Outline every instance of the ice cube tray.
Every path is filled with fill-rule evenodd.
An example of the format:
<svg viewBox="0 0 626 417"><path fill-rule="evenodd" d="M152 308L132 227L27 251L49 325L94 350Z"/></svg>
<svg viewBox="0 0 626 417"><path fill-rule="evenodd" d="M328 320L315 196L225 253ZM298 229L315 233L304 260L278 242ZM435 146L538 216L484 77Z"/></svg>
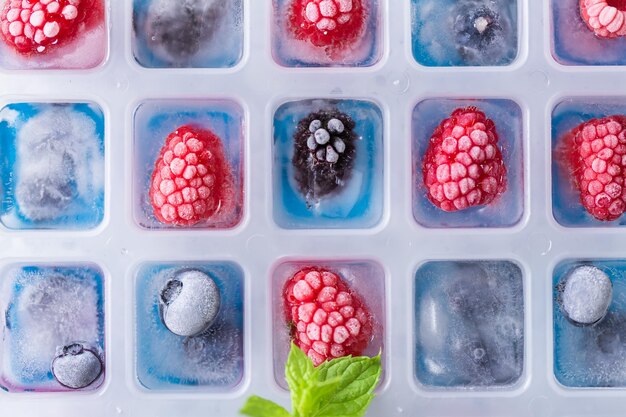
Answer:
<svg viewBox="0 0 626 417"><path fill-rule="evenodd" d="M104 198L98 205L103 213L96 227L31 229L0 224L0 279L4 283L12 278L6 272L17 266L91 264L101 268L104 312L103 357L106 369L102 385L90 392L0 392L2 415L21 416L236 416L246 397L254 393L287 405L289 397L279 377L285 352L275 347L282 336L275 328L277 286L292 263L366 265L380 314L385 377L369 412L370 416L479 417L532 417L621 416L626 405L624 386L595 388L564 386L563 367L555 367L555 287L565 266L584 261L615 263L613 280L626 280L622 263L626 238L620 222L604 224L563 208L568 201L554 167L553 150L564 109L573 108L581 122L585 115L619 112L626 100L623 39L600 51L596 38L582 36L592 53L580 55L566 33L584 31L582 22L573 18L577 0L511 1L517 20L517 55L502 66L423 66L414 53L414 8L423 0L377 0L373 53L359 61L362 65L290 67L291 59L275 55L276 17L272 1L242 0L242 42L232 38L232 48L242 48L221 61L213 55L186 68L145 68L165 65L152 57L136 59L137 46L133 36L133 9L146 6L146 1L106 0L106 46L84 63L69 58L66 69L37 70L26 64L0 56L0 108L21 103L93 103L103 111ZM471 388L433 386L418 378L416 296L422 269L436 261L485 261L504 261L519 268L523 289L523 368L519 379L508 385ZM227 102L236 122L233 158L241 165L244 194L240 221L228 229L145 228L136 215L141 199L135 178L140 163L149 165L137 144L137 109L155 101L184 105L202 102ZM311 100L355 100L373 104L382 117L378 150L382 166L377 173L380 186L372 197L380 212L365 223L341 227L336 220L331 227L285 227L283 206L277 211L276 147L281 146L275 123L277 112L288 103ZM138 343L145 336L138 325L138 305L146 272L173 266L225 267L238 287L243 334L241 376L219 386L172 386L172 377L142 383ZM450 224L419 214L424 197L415 191L414 175L417 143L427 140L413 124L417 110L433 100L466 104L504 99L518 110L519 134L512 138L518 172L509 180L515 183L517 213L500 213L504 220L470 218L465 226L460 215ZM3 189L11 186L6 156L2 155ZM160 146L164 139L161 133L153 139ZM62 60L46 66L63 67ZM3 150L6 132L0 129Z"/></svg>

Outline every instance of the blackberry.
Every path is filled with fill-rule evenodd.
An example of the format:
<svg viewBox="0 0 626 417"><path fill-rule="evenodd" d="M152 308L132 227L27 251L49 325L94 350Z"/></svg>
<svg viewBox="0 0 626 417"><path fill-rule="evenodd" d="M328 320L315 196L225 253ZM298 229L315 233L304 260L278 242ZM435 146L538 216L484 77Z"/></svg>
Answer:
<svg viewBox="0 0 626 417"><path fill-rule="evenodd" d="M155 55L162 59L176 63L184 63L195 56L215 35L219 29L226 7L226 2L215 0L184 0L180 1L162 0L155 0L150 4L143 31L149 47Z"/></svg>
<svg viewBox="0 0 626 417"><path fill-rule="evenodd" d="M470 61L479 60L481 55L487 52L501 43L503 39L504 33L500 15L497 10L495 2L469 0L460 2L455 8L453 14L453 27L454 37L458 51L464 59Z"/></svg>
<svg viewBox="0 0 626 417"><path fill-rule="evenodd" d="M295 179L301 192L305 197L309 206L313 205L322 197L329 195L345 185L351 174L356 154L355 141L359 139L354 131L355 123L351 117L335 109L331 109L311 113L300 121L294 135L294 155L292 161L295 171Z"/></svg>

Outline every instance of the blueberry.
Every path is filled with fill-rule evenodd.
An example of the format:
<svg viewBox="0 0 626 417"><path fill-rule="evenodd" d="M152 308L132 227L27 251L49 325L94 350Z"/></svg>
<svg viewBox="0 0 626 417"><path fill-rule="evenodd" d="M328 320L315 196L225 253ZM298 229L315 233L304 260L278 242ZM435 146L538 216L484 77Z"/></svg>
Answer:
<svg viewBox="0 0 626 417"><path fill-rule="evenodd" d="M332 108L311 113L300 121L294 135L294 155L292 161L294 168L294 175L300 191L306 199L308 206L313 206L321 198L337 191L349 180L353 168L356 151L355 143L359 138L354 131L356 125L350 116Z"/></svg>
<svg viewBox="0 0 626 417"><path fill-rule="evenodd" d="M466 60L471 61L480 60L480 56L493 52L492 49L500 48L503 41L504 33L504 29L501 16L497 9L496 3L489 1L478 1L471 0L459 2L453 13L453 26L454 38L459 52Z"/></svg>
<svg viewBox="0 0 626 417"><path fill-rule="evenodd" d="M198 54L213 38L219 30L225 11L227 2L216 0L153 0L149 6L145 24L143 28L144 35L152 52L160 58L171 62L183 64Z"/></svg>
<svg viewBox="0 0 626 417"><path fill-rule="evenodd" d="M167 282L160 294L162 319L165 326L173 333L179 336L195 336L201 334L208 329L217 317L220 306L220 292L215 282L204 272L197 270L183 270L175 273L173 278Z"/></svg>
<svg viewBox="0 0 626 417"><path fill-rule="evenodd" d="M579 325L592 325L597 323L603 319L607 313L610 304L612 300L612 283L608 275L603 271L591 265L583 265L575 268L568 274L564 281L559 284L557 300L565 316L571 321Z"/></svg>
<svg viewBox="0 0 626 417"><path fill-rule="evenodd" d="M86 348L82 343L74 343L63 347L54 359L52 363L52 373L56 380L63 386L72 389L80 389L88 387L92 384L99 378L103 371L103 365L99 355L94 350Z"/></svg>

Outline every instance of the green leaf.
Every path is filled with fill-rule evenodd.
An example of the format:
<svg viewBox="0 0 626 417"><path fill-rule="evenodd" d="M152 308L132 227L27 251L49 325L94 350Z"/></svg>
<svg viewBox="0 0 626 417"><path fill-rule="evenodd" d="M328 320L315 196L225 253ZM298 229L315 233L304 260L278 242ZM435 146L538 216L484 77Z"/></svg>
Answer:
<svg viewBox="0 0 626 417"><path fill-rule="evenodd" d="M346 357L337 359L321 364L318 368L318 377L320 381L341 379L336 389L332 394L323 400L315 417L360 417L364 415L371 401L374 397L373 393L380 380L382 369L380 354L374 358L362 357Z"/></svg>
<svg viewBox="0 0 626 417"><path fill-rule="evenodd" d="M319 411L325 400L330 397L337 389L341 382L341 378L336 378L323 381L315 380L311 381L307 388L303 393L302 400L298 407L294 406L294 415L298 417L311 417L319 415Z"/></svg>
<svg viewBox="0 0 626 417"><path fill-rule="evenodd" d="M290 417L290 415L284 408L273 402L257 396L251 396L247 401L240 411L240 413L251 417Z"/></svg>
<svg viewBox="0 0 626 417"><path fill-rule="evenodd" d="M314 367L312 362L301 349L292 343L285 370L285 376L291 392L292 405L294 410L294 415L297 417L301 416L305 417L307 414L299 414L299 410L303 409L302 404L310 386L317 381L317 371Z"/></svg>

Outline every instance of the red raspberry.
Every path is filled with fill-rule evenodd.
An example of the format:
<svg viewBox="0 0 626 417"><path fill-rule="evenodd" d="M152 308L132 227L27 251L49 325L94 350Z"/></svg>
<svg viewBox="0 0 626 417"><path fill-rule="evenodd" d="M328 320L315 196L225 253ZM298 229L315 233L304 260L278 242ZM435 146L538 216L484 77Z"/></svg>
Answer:
<svg viewBox="0 0 626 417"><path fill-rule="evenodd" d="M289 20L292 31L297 39L308 40L315 46L342 49L350 45L361 36L364 29L365 11L361 0L294 0L291 7L291 11Z"/></svg>
<svg viewBox="0 0 626 417"><path fill-rule="evenodd" d="M229 167L223 153L221 139L210 131L191 126L182 126L168 136L156 162L151 182L150 197L156 218L163 223L184 226L193 225L211 217L231 203L232 179Z"/></svg>
<svg viewBox="0 0 626 417"><path fill-rule="evenodd" d="M565 145L569 155L570 169L575 184L580 192L581 201L586 210L598 220L612 221L620 217L626 209L626 189L624 185L626 174L626 116L617 115L601 119L593 119L576 127L565 137Z"/></svg>
<svg viewBox="0 0 626 417"><path fill-rule="evenodd" d="M359 356L372 338L372 318L366 307L355 293L351 291L338 275L325 269L309 267L298 271L284 286L284 297L287 320L293 323L292 336L296 345L306 353L316 366L329 359L351 355Z"/></svg>
<svg viewBox="0 0 626 417"><path fill-rule="evenodd" d="M506 170L501 151L498 146L498 137L493 121L486 118L485 114L475 107L456 109L449 118L442 121L433 134L423 161L423 179L428 191L428 197L433 204L445 211L455 211L491 203L495 198L506 190Z"/></svg>
<svg viewBox="0 0 626 417"><path fill-rule="evenodd" d="M76 30L79 23L85 19L87 12L92 10L91 0L7 0L0 16L0 28L4 37L5 41L21 53L45 52L49 46L57 44L72 37Z"/></svg>
<svg viewBox="0 0 626 417"><path fill-rule="evenodd" d="M622 36L626 36L626 0L580 0L580 10L581 16L587 25L598 37L607 38L613 38Z"/></svg>

